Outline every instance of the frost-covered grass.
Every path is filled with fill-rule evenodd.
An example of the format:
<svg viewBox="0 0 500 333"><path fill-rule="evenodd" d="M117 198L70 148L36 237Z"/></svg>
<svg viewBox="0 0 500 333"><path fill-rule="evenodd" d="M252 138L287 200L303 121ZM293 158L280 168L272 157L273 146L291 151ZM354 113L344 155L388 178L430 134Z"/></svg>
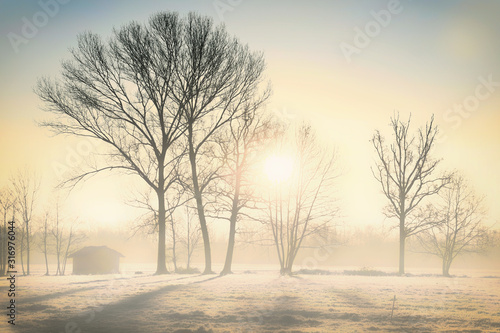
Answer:
<svg viewBox="0 0 500 333"><path fill-rule="evenodd" d="M336 274L326 275L297 275L293 277L281 277L274 271L253 270L251 275L243 270L227 276L190 274L175 274L156 276L149 271L139 274L129 273L120 275L68 276L59 277L38 275L18 278L16 299L17 313L15 332L248 332L392 332L498 332L500 328L500 280L498 272L489 273L489 277L463 277L447 278L436 276L372 276ZM0 325L0 332L8 325L4 319ZM396 296L393 316L391 320L394 296ZM2 280L1 287L4 292L6 283Z"/></svg>

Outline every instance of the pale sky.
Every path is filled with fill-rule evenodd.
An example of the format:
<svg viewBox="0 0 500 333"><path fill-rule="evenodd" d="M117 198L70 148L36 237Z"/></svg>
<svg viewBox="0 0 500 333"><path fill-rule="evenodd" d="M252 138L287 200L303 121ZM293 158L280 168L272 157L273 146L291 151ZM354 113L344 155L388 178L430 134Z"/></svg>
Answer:
<svg viewBox="0 0 500 333"><path fill-rule="evenodd" d="M397 110L404 119L412 113L414 130L434 115L444 137L436 147L434 157L443 159L442 168L462 170L479 194L485 195L490 214L489 224L500 221L500 208L497 202L500 197L500 130L500 1L409 1L265 1L261 0L139 1L50 0L32 1L2 0L0 4L0 159L0 184L5 184L10 173L25 165L31 165L41 174L46 188L56 182L62 166L78 165L93 148L87 141L59 137L51 138L46 130L37 127L35 121L46 117L38 100L32 90L38 77L58 75L61 60L68 57L68 48L76 46L76 34L89 30L108 37L113 29L132 20L144 22L154 13L163 10L177 11L184 15L191 10L213 17L216 23L224 23L229 31L252 49L264 51L267 64L266 77L272 82L273 94L268 107L287 117L306 118L316 127L322 138L337 147L343 172L339 182L339 195L343 218L346 223L356 225L381 223L384 198L370 171L376 155L369 141L376 128L387 133L390 116ZM92 223L124 224L132 213L123 203L124 195L133 185L133 180L119 177L99 177L74 190L68 201L77 216ZM359 31L369 33L363 39ZM459 104L466 104L460 112Z"/></svg>

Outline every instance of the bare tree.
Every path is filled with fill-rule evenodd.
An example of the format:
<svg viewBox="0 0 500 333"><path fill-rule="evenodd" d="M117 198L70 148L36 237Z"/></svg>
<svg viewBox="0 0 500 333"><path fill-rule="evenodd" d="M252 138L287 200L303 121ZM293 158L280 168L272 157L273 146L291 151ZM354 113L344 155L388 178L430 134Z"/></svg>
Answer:
<svg viewBox="0 0 500 333"><path fill-rule="evenodd" d="M39 82L36 92L52 112L61 116L65 121L51 121L44 124L57 132L96 138L106 143L110 148L107 163L72 179L76 182L103 170L121 170L138 175L156 192L158 199L159 239L157 273L166 273L165 254L165 192L173 176L167 154L172 144L185 133L188 144L194 191L204 238L206 258L206 272L211 272L211 254L202 196L203 188L212 178L211 172L200 181L197 166L197 157L213 133L227 123L247 100L254 95L264 67L261 54L250 54L247 48L228 36L223 27L215 29L210 19L191 14L183 21L175 13L160 13L152 17L148 26L131 23L116 31L107 46L95 34L87 33L80 36L78 49L72 51L73 61L63 63L63 81L55 84L45 79Z"/></svg>
<svg viewBox="0 0 500 333"><path fill-rule="evenodd" d="M38 191L40 187L40 181L37 175L27 169L19 170L15 177L11 180L16 197L17 207L21 216L22 222L24 223L24 227L26 244L26 274L30 276L30 256L31 234L33 216L33 212Z"/></svg>
<svg viewBox="0 0 500 333"><path fill-rule="evenodd" d="M242 216L241 211L250 204L254 207L254 188L255 182L252 181L252 168L257 162L257 152L265 143L271 128L271 119L263 116L258 110L261 104L253 104L248 107L241 116L232 120L227 129L216 138L217 148L214 157L219 159L222 164L220 180L213 188L215 201L216 218L228 220L229 224L229 235L225 263L220 275L226 275L232 273L231 269L234 251L237 222Z"/></svg>
<svg viewBox="0 0 500 333"><path fill-rule="evenodd" d="M52 222L50 226L50 232L54 240L54 251L57 262L56 275L61 276L65 274L66 266L68 257L74 250L76 246L86 239L86 235L82 232L78 230L79 222L75 218L72 222L68 223L66 218L62 218L60 214L59 202L56 202L55 215L52 219Z"/></svg>
<svg viewBox="0 0 500 333"><path fill-rule="evenodd" d="M91 33L81 34L78 38L78 48L71 50L73 60L64 62L62 68L62 78L55 83L47 79L40 79L36 91L48 110L58 118L41 123L57 133L93 138L105 143L109 149L100 163L96 162L88 171L71 179L66 183L74 184L102 171L120 170L127 174L139 176L156 194L158 206L158 239L157 274L167 273L165 253L165 239L166 221L165 194L173 178L169 151L174 142L183 135L184 128L180 121L184 103L177 103L172 92L174 82L179 79L178 73L175 69L182 60L181 50L185 48L182 35L185 25L175 13L160 13L151 17L147 26L132 22L115 31L106 44L98 35Z"/></svg>
<svg viewBox="0 0 500 333"><path fill-rule="evenodd" d="M182 122L187 128L185 133L188 149L188 155L191 172L190 187L196 202L198 216L204 244L205 258L205 265L204 274L212 273L210 243L204 199L206 189L217 174L218 167L209 162L203 163L201 159L210 147L210 141L214 134L229 123L233 118L239 116L246 104L268 97L267 91L257 97L257 93L265 66L262 54L258 53L251 53L247 47L228 35L223 26L214 27L212 19L190 14L184 26L183 33L183 47L176 66L176 70L179 79L176 83L174 91L176 98L177 104L182 106Z"/></svg>
<svg viewBox="0 0 500 333"><path fill-rule="evenodd" d="M291 274L295 259L304 241L309 236L325 230L337 214L333 197L334 181L337 176L335 172L335 160L336 156L333 151L319 145L310 126L303 125L296 131L292 143L283 140L277 147L275 154L284 154L285 147L291 145L293 149L293 161L293 166L289 166L291 173L289 179L280 178L282 173L287 166L282 166L283 170L279 169L272 172L279 172L277 180L270 177L273 182L266 201L267 216L264 220L270 227L280 263L280 274ZM281 167L274 164L273 168Z"/></svg>
<svg viewBox="0 0 500 333"><path fill-rule="evenodd" d="M442 274L449 277L449 272L452 262L458 255L469 252L478 252L484 250L487 244L487 231L483 224L485 214L482 204L482 198L476 196L462 176L455 176L449 186L443 189L442 193L440 193L441 203L432 207L437 218L438 222L434 227L423 232L418 235L419 242L426 252L438 256L442 261Z"/></svg>
<svg viewBox="0 0 500 333"><path fill-rule="evenodd" d="M415 137L409 133L410 125L410 119L406 122L401 122L398 115L391 118L391 125L395 141L388 146L384 143L384 139L377 129L371 141L377 153L378 159L375 169L372 168L372 172L377 181L381 184L383 193L389 201L385 213L388 218L398 218L400 248L399 253L399 274L404 274L405 241L409 237L432 227L434 223L433 219L420 218L416 208L427 198L439 192L451 180L449 175L438 176L434 175L439 161L431 159L431 152L437 132L437 128L434 124L434 116L426 125L424 129L420 129Z"/></svg>
<svg viewBox="0 0 500 333"><path fill-rule="evenodd" d="M3 223L0 234L0 276L5 275L7 271L7 265L8 233L7 235L8 230L7 226L9 211L14 215L15 207L14 209L15 201L15 197L11 189L5 187L0 190L0 206Z"/></svg>

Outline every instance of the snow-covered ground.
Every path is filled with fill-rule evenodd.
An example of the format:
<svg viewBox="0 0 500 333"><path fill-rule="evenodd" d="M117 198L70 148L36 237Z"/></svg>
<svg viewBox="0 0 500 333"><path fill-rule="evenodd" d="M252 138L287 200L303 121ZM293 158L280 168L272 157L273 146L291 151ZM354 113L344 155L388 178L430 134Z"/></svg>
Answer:
<svg viewBox="0 0 500 333"><path fill-rule="evenodd" d="M16 277L16 323L13 332L228 332L422 332L456 331L461 332L500 332L500 272L481 272L460 277L446 278L432 275L399 277L395 276L351 276L342 274L326 275L300 275L293 277L280 277L276 270L236 270L235 274L223 277L216 275L186 275L172 274L160 276L153 275L153 266L124 266L120 275L69 276L43 276L43 271L35 271L35 275ZM7 305L6 280L1 279L1 306ZM0 332L12 329L3 315Z"/></svg>

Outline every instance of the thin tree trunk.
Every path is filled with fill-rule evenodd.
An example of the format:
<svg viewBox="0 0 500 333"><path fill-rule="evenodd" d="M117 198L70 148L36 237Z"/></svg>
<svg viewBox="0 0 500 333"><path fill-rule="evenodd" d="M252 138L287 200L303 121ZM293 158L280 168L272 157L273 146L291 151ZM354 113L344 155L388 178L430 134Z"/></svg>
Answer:
<svg viewBox="0 0 500 333"><path fill-rule="evenodd" d="M176 235L175 231L174 222L172 215L173 214L170 214L170 218L172 235L172 258L175 272L179 272L178 271L176 260Z"/></svg>
<svg viewBox="0 0 500 333"><path fill-rule="evenodd" d="M163 274L167 274L168 272L166 265L166 246L165 242L166 234L166 221L165 198L165 191L163 190L163 186L159 186L160 189L157 192L159 206L158 213L158 227L159 225L158 244L157 267L156 275ZM160 169L161 178L160 176L160 181L162 184L163 173Z"/></svg>
<svg viewBox="0 0 500 333"><path fill-rule="evenodd" d="M234 213L231 215L230 222L230 227L229 234L228 245L224 267L220 274L221 275L233 274L231 269L233 257L235 240L236 226L236 215L238 215Z"/></svg>
<svg viewBox="0 0 500 333"><path fill-rule="evenodd" d="M405 240L406 240L405 236L400 233L400 240L399 259L399 273L400 275L404 275L405 273Z"/></svg>
<svg viewBox="0 0 500 333"><path fill-rule="evenodd" d="M27 256L27 275L30 275L30 235L29 222L26 222L26 230Z"/></svg>
<svg viewBox="0 0 500 333"><path fill-rule="evenodd" d="M399 226L400 236L399 260L399 275L404 275L405 273L405 242L406 238L405 227L405 217L403 213L404 211L404 204L401 209L400 222Z"/></svg>
<svg viewBox="0 0 500 333"><path fill-rule="evenodd" d="M44 240L44 257L45 261L46 271L45 275L47 276L50 275L49 272L48 260L47 255L47 238L48 234L47 227L47 217L45 218L44 229L44 236L43 234Z"/></svg>
<svg viewBox="0 0 500 333"><path fill-rule="evenodd" d="M451 253L447 250L444 255L443 257L442 272L443 276L448 277L450 276L449 271L452 261L452 253Z"/></svg>
<svg viewBox="0 0 500 333"><path fill-rule="evenodd" d="M71 227L67 245L66 250L64 256L62 268L62 275L66 274L65 273L65 270L68 256L69 254L69 250L71 245L73 234L73 227Z"/></svg>
<svg viewBox="0 0 500 333"><path fill-rule="evenodd" d="M188 221L187 219L187 260L186 267L189 272L190 264L191 253L190 244L190 223L189 214L187 217Z"/></svg>
<svg viewBox="0 0 500 333"><path fill-rule="evenodd" d="M189 135L189 155L191 167L194 195L196 202L197 206L197 210L200 223L200 227L202 234L204 244L205 260L205 268L203 274L212 274L213 272L211 266L211 250L209 237L206 219L204 209L201 191L198 180L198 176L196 166L196 156L193 145L192 140L192 131L190 128Z"/></svg>
<svg viewBox="0 0 500 333"><path fill-rule="evenodd" d="M231 269L233 257L235 240L236 227L238 212L238 205L239 201L240 191L241 182L239 176L237 175L235 186L235 195L234 195L231 209L230 224L227 253L226 254L226 258L224 267L220 274L221 275L226 275L232 273Z"/></svg>

